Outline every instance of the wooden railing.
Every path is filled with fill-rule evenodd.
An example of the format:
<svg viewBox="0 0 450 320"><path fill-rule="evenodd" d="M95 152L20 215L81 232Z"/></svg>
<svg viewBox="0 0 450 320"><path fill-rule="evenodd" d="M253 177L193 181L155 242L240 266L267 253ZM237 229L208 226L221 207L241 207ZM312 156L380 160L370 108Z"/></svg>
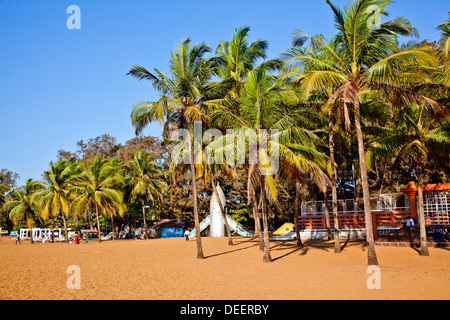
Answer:
<svg viewBox="0 0 450 320"><path fill-rule="evenodd" d="M443 211L439 212L427 212L425 215L425 221L426 225L449 225L450 223L450 219L448 214L447 211Z"/></svg>
<svg viewBox="0 0 450 320"><path fill-rule="evenodd" d="M391 227L396 228L404 225L406 217L410 216L410 211L372 211L374 227ZM364 213L356 213L351 214L347 213L338 213L338 221L340 229L348 229L365 228L365 222ZM306 229L326 229L326 217L323 215L308 215L300 216L298 222ZM330 214L330 224L331 228L334 228L334 217Z"/></svg>

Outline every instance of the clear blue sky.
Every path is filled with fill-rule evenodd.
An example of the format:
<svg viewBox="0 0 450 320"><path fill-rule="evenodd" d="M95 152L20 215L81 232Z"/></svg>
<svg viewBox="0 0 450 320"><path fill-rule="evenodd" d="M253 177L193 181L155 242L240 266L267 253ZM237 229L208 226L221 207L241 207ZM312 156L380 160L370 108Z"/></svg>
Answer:
<svg viewBox="0 0 450 320"><path fill-rule="evenodd" d="M214 49L222 39L231 40L235 27L246 25L251 27L251 40L264 39L269 42L268 58L278 57L280 52L290 45L292 32L299 27L311 35L321 33L329 37L335 33L330 9L324 0L269 1L261 0L158 1L148 0L40 0L0 0L0 167L17 172L21 178L18 184L23 184L26 178L40 179L49 162L55 160L59 149L75 151L77 141L92 138L107 133L117 138L121 144L135 136L129 118L132 104L139 99L153 100L158 96L148 82L140 82L126 75L131 65L142 65L148 68L156 67L166 72L170 51L183 37L191 37L194 43L205 41ZM387 8L391 17L402 15L408 18L419 31L421 39L435 40L439 37L435 27L447 18L447 12L450 8L448 0L398 0ZM81 30L67 29L66 22L70 15L66 11L67 7L73 4L81 8ZM150 126L143 132L147 135L160 135L161 129L157 124ZM335 5L344 5L348 1L334 0Z"/></svg>

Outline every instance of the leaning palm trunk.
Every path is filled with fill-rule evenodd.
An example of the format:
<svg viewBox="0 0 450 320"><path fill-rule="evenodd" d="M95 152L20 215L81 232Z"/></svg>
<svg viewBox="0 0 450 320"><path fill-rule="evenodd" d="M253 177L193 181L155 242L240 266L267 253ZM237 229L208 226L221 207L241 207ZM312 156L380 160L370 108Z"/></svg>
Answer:
<svg viewBox="0 0 450 320"><path fill-rule="evenodd" d="M419 206L418 206L420 230L420 256L429 256L429 253L427 240L426 236L425 217L424 213L423 192L423 172L422 167L420 164L418 167L417 179L418 177L418 196Z"/></svg>
<svg viewBox="0 0 450 320"><path fill-rule="evenodd" d="M296 187L295 204L294 213L295 211L295 222L294 220L295 225L297 242L297 246L299 247L303 247L303 244L301 238L299 227L299 213L298 206L299 208L300 189L300 183L297 179L296 183Z"/></svg>
<svg viewBox="0 0 450 320"><path fill-rule="evenodd" d="M363 192L364 207L365 217L366 235L366 239L368 246L368 265L378 265L377 257L375 249L373 230L372 220L372 216L370 204L370 197L365 157L363 136L362 134L360 116L360 106L359 101L354 101L355 125L358 143L358 150L360 165L361 177Z"/></svg>
<svg viewBox="0 0 450 320"><path fill-rule="evenodd" d="M226 218L226 214L222 203L216 188L215 183L213 178L211 178L211 182L214 193L216 197L217 200L218 198L218 203L224 220L228 237L228 245L233 245L233 243L231 233L228 222Z"/></svg>
<svg viewBox="0 0 450 320"><path fill-rule="evenodd" d="M102 242L101 237L100 223L99 216L98 207L97 202L95 205L96 211L97 226L98 232L98 236L100 244Z"/></svg>
<svg viewBox="0 0 450 320"><path fill-rule="evenodd" d="M261 179L261 199L260 197L262 212L263 219L264 235L264 247L263 262L272 262L270 251L270 241L268 231L267 210L266 204L265 185L264 176L262 176Z"/></svg>
<svg viewBox="0 0 450 320"><path fill-rule="evenodd" d="M90 230L91 230L95 227L94 226L92 219L92 216L91 207L88 211L89 223Z"/></svg>
<svg viewBox="0 0 450 320"><path fill-rule="evenodd" d="M337 192L336 188L337 172L335 165L334 144L334 132L331 111L329 113L329 143L330 153L331 175L331 180L332 202L332 208L334 220L334 230L335 228L334 236L335 244L334 253L341 253L339 234L339 225L337 207Z"/></svg>
<svg viewBox="0 0 450 320"><path fill-rule="evenodd" d="M263 234L261 230L261 223L259 213L259 209L258 207L256 195L254 191L252 191L253 211L254 218L255 224L255 236L256 234L259 240L259 247L262 252L264 249L264 241Z"/></svg>
<svg viewBox="0 0 450 320"><path fill-rule="evenodd" d="M146 220L145 207L145 201L143 199L141 200L142 206L143 221L144 227L144 239L147 239L147 236L148 232Z"/></svg>
<svg viewBox="0 0 450 320"><path fill-rule="evenodd" d="M66 243L69 243L69 239L68 234L67 225L64 213L62 213L63 222L65 234L66 239L65 240Z"/></svg>
<svg viewBox="0 0 450 320"><path fill-rule="evenodd" d="M111 224L112 236L112 240L115 240L115 232L113 215L111 215Z"/></svg>

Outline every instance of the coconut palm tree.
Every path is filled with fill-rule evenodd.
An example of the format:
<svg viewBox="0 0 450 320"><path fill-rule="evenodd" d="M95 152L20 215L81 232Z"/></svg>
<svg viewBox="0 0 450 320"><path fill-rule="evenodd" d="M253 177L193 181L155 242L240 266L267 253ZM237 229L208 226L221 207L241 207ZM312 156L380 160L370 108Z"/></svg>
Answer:
<svg viewBox="0 0 450 320"><path fill-rule="evenodd" d="M443 51L445 58L448 58L448 56L450 49L450 12L449 10L447 20L439 24L437 28L441 33L439 42L441 43Z"/></svg>
<svg viewBox="0 0 450 320"><path fill-rule="evenodd" d="M375 248L369 197L369 189L365 159L364 138L361 129L361 92L368 90L376 90L390 99L395 99L404 103L413 101L420 104L429 104L437 107L439 103L409 89L424 78L419 69L423 65L435 65L436 60L427 47L410 47L403 49L398 48L398 36L408 36L417 35L416 31L405 17L399 17L387 22L376 24L369 23L373 20L373 8L378 8L382 16L387 16L386 7L392 1L386 0L356 0L342 10L334 6L331 2L326 0L334 14L335 27L339 33L328 43L322 36L313 37L311 47L305 50L297 47L292 49L287 64L300 69L299 75L292 80L304 84L307 94L316 91L330 90L331 94L328 103L332 110L342 112L346 121L350 123L350 108L353 112L354 125L357 137L361 179L363 191L367 241L368 245L368 263L373 266L378 264Z"/></svg>
<svg viewBox="0 0 450 320"><path fill-rule="evenodd" d="M191 39L186 39L177 46L176 50L171 52L171 59L169 63L170 77L155 68L152 73L141 66L132 66L128 74L140 80L148 80L161 95L157 101L151 102L140 101L135 104L131 115L131 119L137 133L141 132L146 125L153 121L164 123L164 137L169 137L171 131L175 129L184 129L188 135L187 139L191 178L193 201L193 209L196 232L197 252L197 259L204 259L200 233L197 200L196 172L194 158L194 145L191 132L195 121L205 123L209 121L208 111L222 106L228 102L223 98L231 87L221 82L211 81L215 62L211 59L204 58L205 54L211 51L210 47L205 43L198 45L191 46Z"/></svg>
<svg viewBox="0 0 450 320"><path fill-rule="evenodd" d="M96 156L89 164L85 163L82 174L75 180L74 187L76 196L72 203L74 214L77 216L93 205L96 213L98 237L101 243L100 220L98 216L102 213L108 216L116 213L123 214L125 208L123 202L123 194L119 189L124 183L124 177L117 165L117 160L107 160Z"/></svg>
<svg viewBox="0 0 450 320"><path fill-rule="evenodd" d="M164 193L167 188L166 183L160 179L164 176L164 172L150 157L149 153L144 150L140 150L134 157L134 159L131 164L131 182L132 186L131 195L132 200L141 199L144 228L144 235L146 239L148 235L148 230L145 211L145 205L149 200L153 203L158 200L162 200Z"/></svg>
<svg viewBox="0 0 450 320"><path fill-rule="evenodd" d="M260 204L258 205L262 212L264 232L264 249L263 262L271 262L267 217L267 201L274 202L278 196L274 178L277 170L274 165L278 164L284 166L288 163L296 167L303 172L318 176L321 174L327 160L323 154L315 150L314 142L319 142L318 137L301 125L309 120L303 117L305 111L287 107L293 102L297 100L295 94L285 89L282 83L270 74L266 66L261 65L247 74L247 79L244 85L243 92L236 111L228 109L217 110L212 113L211 122L221 127L228 127L236 130L214 141L212 147L218 154L222 149L228 156L231 152L237 164L243 160L244 152L247 152L249 165L247 183L249 202L254 201L257 186L260 188ZM245 142L245 146L239 144L239 140Z"/></svg>
<svg viewBox="0 0 450 320"><path fill-rule="evenodd" d="M233 37L231 41L221 41L216 50L216 56L214 57L217 67L215 67L214 72L225 81L229 81L232 85L228 95L235 102L233 110L234 114L238 115L239 109L236 107L242 97L243 89L248 73L256 67L258 59L265 59L268 46L268 42L260 39L253 42L249 43L249 37L250 27L235 28ZM255 226L255 235L259 236L260 244L260 249L263 250L264 246L262 235L260 231L260 220L256 206L254 204L253 211ZM272 59L261 63L266 69L274 70L280 67L281 63L280 59ZM256 194L251 194L252 202L256 204ZM224 131L229 127L218 127ZM249 168L248 162L245 166L248 171Z"/></svg>
<svg viewBox="0 0 450 320"><path fill-rule="evenodd" d="M24 220L26 226L30 231L30 240L33 244L33 236L31 233L34 223L38 216L40 212L38 207L32 198L34 193L42 189L42 185L37 181L30 179L25 180L25 185L22 190L15 189L10 193L10 197L7 201L3 206L3 209L9 213L9 218L16 226L20 220Z"/></svg>
<svg viewBox="0 0 450 320"><path fill-rule="evenodd" d="M372 161L377 158L388 157L394 156L394 170L402 163L413 163L413 173L417 179L418 189L418 198L419 204L418 208L421 244L420 255L425 256L429 256L428 246L426 238L425 220L423 198L424 171L426 167L430 162L431 156L434 162L441 161L447 168L450 164L450 119L448 115L441 113L435 114L432 110L421 107L417 105L412 104L407 106L394 116L392 122L392 126L378 127L367 127L366 130L376 134L377 137L369 146L368 158Z"/></svg>
<svg viewBox="0 0 450 320"><path fill-rule="evenodd" d="M73 188L73 181L79 176L81 169L74 158L67 161L59 160L55 163L51 162L47 171L44 172L44 182L40 183L43 189L33 194L33 200L36 202L40 209L40 214L43 219L46 220L51 216L55 216L61 214L63 221L67 244L69 242L66 218L68 218L70 214L70 206Z"/></svg>
<svg viewBox="0 0 450 320"><path fill-rule="evenodd" d="M233 85L229 93L232 98L237 99L240 97L244 82L249 71L253 70L257 63L258 59L265 59L268 46L268 41L259 39L253 42L249 43L249 36L250 28L245 26L243 27L235 28L233 37L231 41L221 41L216 49L214 60L217 66L214 69L215 74L224 80L230 80ZM272 59L267 61L263 62L268 68L274 69L280 66L280 60L276 59Z"/></svg>

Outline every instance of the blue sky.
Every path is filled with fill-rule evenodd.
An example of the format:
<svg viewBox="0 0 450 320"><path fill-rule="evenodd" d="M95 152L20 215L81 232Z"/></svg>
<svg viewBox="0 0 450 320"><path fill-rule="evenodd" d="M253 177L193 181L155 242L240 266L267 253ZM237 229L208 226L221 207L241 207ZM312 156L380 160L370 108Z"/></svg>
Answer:
<svg viewBox="0 0 450 320"><path fill-rule="evenodd" d="M299 27L311 35L321 33L329 37L335 33L330 9L324 0L269 1L263 0L198 1L90 0L0 0L0 169L12 170L20 175L19 185L28 178L39 179L50 162L55 160L59 149L75 151L77 142L108 133L122 143L135 136L129 117L133 103L139 99L153 100L158 96L148 82L142 82L125 75L132 65L141 65L150 69L154 66L166 72L170 52L181 39L189 36L194 43L205 41L214 49L220 40L231 40L235 27L246 25L251 27L250 40L264 39L269 42L268 58L275 58L290 44L292 32ZM387 8L391 17L402 15L408 18L419 31L421 39L438 40L437 25L446 19L450 6L448 0L398 0ZM81 30L69 30L65 24L70 15L66 11L69 5L78 5L81 11ZM153 123L143 132L147 135L160 136L161 127ZM348 1L334 0L334 4L341 6Z"/></svg>

